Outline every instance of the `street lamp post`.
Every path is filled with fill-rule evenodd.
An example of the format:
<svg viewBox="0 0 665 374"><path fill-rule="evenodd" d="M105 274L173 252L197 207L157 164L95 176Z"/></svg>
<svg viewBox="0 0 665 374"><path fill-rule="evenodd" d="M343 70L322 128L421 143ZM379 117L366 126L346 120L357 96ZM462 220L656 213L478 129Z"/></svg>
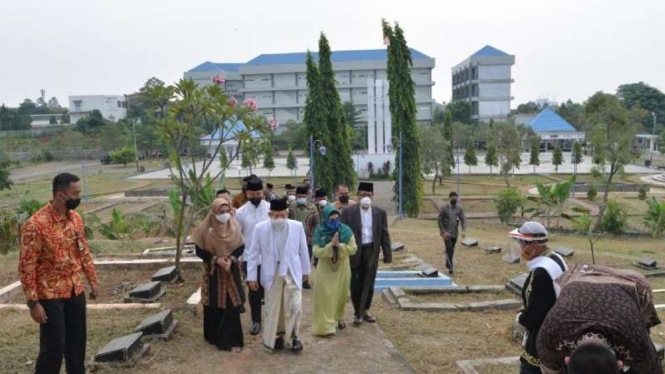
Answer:
<svg viewBox="0 0 665 374"><path fill-rule="evenodd" d="M460 199L460 152L458 149L456 152L457 176L457 191L458 199Z"/></svg>
<svg viewBox="0 0 665 374"><path fill-rule="evenodd" d="M655 146L654 142L655 140L655 133L657 122L657 117L655 112L651 112L654 120L653 122L652 137L650 141L650 159L649 166L653 168L653 154Z"/></svg>
<svg viewBox="0 0 665 374"><path fill-rule="evenodd" d="M134 145L135 151L135 157L136 167L136 171L139 172L139 160L137 144L136 136L135 131L135 126L137 121L139 121L141 120L137 120L132 122L133 134Z"/></svg>

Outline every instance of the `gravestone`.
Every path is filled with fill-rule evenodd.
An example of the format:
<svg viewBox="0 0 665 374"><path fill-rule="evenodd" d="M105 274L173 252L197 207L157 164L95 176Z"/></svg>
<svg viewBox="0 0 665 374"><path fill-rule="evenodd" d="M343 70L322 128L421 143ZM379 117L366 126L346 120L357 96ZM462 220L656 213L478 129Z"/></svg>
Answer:
<svg viewBox="0 0 665 374"><path fill-rule="evenodd" d="M160 282L171 283L177 279L177 272L175 266L171 266L160 269L153 275L151 280L154 282Z"/></svg>
<svg viewBox="0 0 665 374"><path fill-rule="evenodd" d="M510 264L519 264L520 262L520 256L510 253L505 255L502 258L503 261Z"/></svg>
<svg viewBox="0 0 665 374"><path fill-rule="evenodd" d="M485 247L484 250L487 254L494 254L501 253L502 249L501 247L495 246L491 246L489 247Z"/></svg>
<svg viewBox="0 0 665 374"><path fill-rule="evenodd" d="M130 363L134 360L139 358L147 351L148 347L141 342L142 333L139 332L124 336L114 339L101 349L94 357L94 361L100 363Z"/></svg>
<svg viewBox="0 0 665 374"><path fill-rule="evenodd" d="M433 266L427 263L422 263L415 267L416 272L417 271L421 271L421 272L430 268L433 268Z"/></svg>
<svg viewBox="0 0 665 374"><path fill-rule="evenodd" d="M574 250L570 248L566 247L559 247L555 249L554 252L565 258L572 257L574 253Z"/></svg>
<svg viewBox="0 0 665 374"><path fill-rule="evenodd" d="M125 302L155 302L165 294L165 291L161 289L161 282L150 282L148 283L141 284L129 292L129 296L125 298Z"/></svg>
<svg viewBox="0 0 665 374"><path fill-rule="evenodd" d="M169 308L159 313L145 319L133 330L136 332L142 332L144 338L154 338L167 340L171 338L178 324L178 321L174 320L172 311Z"/></svg>
<svg viewBox="0 0 665 374"><path fill-rule="evenodd" d="M462 240L461 244L464 246L469 247L473 247L478 246L478 240L469 238Z"/></svg>
<svg viewBox="0 0 665 374"><path fill-rule="evenodd" d="M640 258L638 261L638 266L645 269L652 270L657 268L657 262L655 259L651 258Z"/></svg>
<svg viewBox="0 0 665 374"><path fill-rule="evenodd" d="M391 244L391 250L394 251L401 251L405 249L405 245L404 244L400 242L396 242Z"/></svg>
<svg viewBox="0 0 665 374"><path fill-rule="evenodd" d="M512 279L507 283L506 282L506 287L509 291L510 290L519 295L521 295L523 289L527 278L528 277L528 273L524 273Z"/></svg>
<svg viewBox="0 0 665 374"><path fill-rule="evenodd" d="M437 269L431 266L421 271L421 274L425 277L430 278L434 278L438 277L439 273Z"/></svg>

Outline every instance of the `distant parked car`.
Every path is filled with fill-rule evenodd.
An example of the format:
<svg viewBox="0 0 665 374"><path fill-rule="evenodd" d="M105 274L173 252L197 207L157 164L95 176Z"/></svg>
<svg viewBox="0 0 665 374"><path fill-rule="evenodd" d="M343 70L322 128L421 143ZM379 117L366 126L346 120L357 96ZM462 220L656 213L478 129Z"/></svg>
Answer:
<svg viewBox="0 0 665 374"><path fill-rule="evenodd" d="M102 157L100 161L102 165L107 165L112 163L112 160L110 156L109 155L105 155L107 156Z"/></svg>

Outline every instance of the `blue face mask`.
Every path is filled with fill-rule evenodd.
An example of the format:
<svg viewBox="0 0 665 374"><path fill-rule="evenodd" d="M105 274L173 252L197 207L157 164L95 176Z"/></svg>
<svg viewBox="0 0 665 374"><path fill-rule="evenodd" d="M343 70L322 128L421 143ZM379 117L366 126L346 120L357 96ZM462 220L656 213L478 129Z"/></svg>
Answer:
<svg viewBox="0 0 665 374"><path fill-rule="evenodd" d="M330 220L326 222L326 225L330 228L334 230L338 230L341 224L341 223L339 219L335 219L331 221Z"/></svg>

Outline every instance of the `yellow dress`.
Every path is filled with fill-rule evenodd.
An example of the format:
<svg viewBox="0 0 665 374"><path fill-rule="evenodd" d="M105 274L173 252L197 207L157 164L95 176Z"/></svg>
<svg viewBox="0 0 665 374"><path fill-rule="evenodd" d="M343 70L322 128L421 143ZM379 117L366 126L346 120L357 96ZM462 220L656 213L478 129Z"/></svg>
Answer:
<svg viewBox="0 0 665 374"><path fill-rule="evenodd" d="M351 271L348 257L356 253L357 249L355 239L352 235L347 244L338 243L339 259L335 264L332 263L333 249L331 242L323 248L314 244L313 255L320 260L315 270L314 299L314 321L313 326L314 334L322 336L335 333L338 321L343 319L350 292Z"/></svg>

